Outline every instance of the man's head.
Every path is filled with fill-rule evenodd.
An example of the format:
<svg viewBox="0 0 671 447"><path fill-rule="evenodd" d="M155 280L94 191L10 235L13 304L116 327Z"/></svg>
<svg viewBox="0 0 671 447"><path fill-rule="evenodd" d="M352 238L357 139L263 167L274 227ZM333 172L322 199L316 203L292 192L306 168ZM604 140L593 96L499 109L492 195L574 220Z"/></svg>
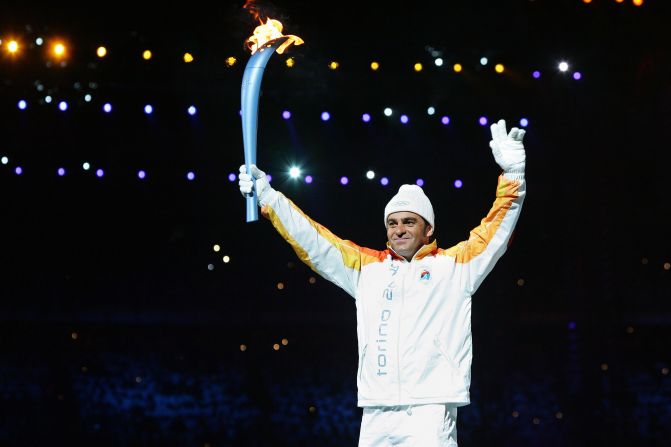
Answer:
<svg viewBox="0 0 671 447"><path fill-rule="evenodd" d="M434 214L432 206L428 198L420 187L416 185L402 185L397 193L390 201L385 208L385 225L387 229L387 237L392 248L399 255L410 260L421 247L429 242L431 236L434 232Z"/></svg>

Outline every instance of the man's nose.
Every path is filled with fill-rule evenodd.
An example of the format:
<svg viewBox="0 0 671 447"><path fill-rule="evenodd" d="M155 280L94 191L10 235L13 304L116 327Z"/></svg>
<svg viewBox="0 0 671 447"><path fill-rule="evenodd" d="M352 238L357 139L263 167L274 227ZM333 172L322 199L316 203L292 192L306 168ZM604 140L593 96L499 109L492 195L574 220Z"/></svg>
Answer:
<svg viewBox="0 0 671 447"><path fill-rule="evenodd" d="M406 231L404 225L400 224L396 226L396 233L399 234L404 234Z"/></svg>

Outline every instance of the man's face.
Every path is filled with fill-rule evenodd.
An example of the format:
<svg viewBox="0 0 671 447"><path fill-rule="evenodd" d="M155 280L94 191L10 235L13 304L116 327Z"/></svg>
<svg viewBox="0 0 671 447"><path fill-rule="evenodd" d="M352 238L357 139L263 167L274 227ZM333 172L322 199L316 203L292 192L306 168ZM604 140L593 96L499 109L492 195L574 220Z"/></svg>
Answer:
<svg viewBox="0 0 671 447"><path fill-rule="evenodd" d="M433 234L433 228L425 223L424 219L418 214L411 212L397 212L389 215L387 219L387 236L392 248L398 255L402 256L410 261L414 255L423 245L428 244L430 236Z"/></svg>

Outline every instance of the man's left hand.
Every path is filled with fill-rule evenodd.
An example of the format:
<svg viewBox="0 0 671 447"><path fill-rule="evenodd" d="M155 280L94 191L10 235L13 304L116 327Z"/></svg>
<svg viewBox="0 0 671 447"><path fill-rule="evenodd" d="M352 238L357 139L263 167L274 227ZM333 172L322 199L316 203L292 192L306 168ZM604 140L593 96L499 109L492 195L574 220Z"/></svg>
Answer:
<svg viewBox="0 0 671 447"><path fill-rule="evenodd" d="M526 131L513 127L508 135L505 120L499 120L498 123L494 123L490 127L492 135L492 139L489 143L496 161L505 173L524 173L526 156L524 147L522 142Z"/></svg>

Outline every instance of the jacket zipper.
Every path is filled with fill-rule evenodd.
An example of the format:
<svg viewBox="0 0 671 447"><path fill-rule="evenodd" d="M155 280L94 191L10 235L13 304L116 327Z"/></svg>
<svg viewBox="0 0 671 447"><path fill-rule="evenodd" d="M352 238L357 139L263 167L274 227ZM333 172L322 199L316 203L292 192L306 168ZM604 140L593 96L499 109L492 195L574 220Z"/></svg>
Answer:
<svg viewBox="0 0 671 447"><path fill-rule="evenodd" d="M401 322L403 314L403 306L405 298L404 289L405 280L406 276L406 272L404 272L401 281L401 296L400 294L401 301L400 306L398 327L397 338L397 368L398 390L398 400L401 401L402 386L401 385L401 355L400 350L401 328Z"/></svg>

